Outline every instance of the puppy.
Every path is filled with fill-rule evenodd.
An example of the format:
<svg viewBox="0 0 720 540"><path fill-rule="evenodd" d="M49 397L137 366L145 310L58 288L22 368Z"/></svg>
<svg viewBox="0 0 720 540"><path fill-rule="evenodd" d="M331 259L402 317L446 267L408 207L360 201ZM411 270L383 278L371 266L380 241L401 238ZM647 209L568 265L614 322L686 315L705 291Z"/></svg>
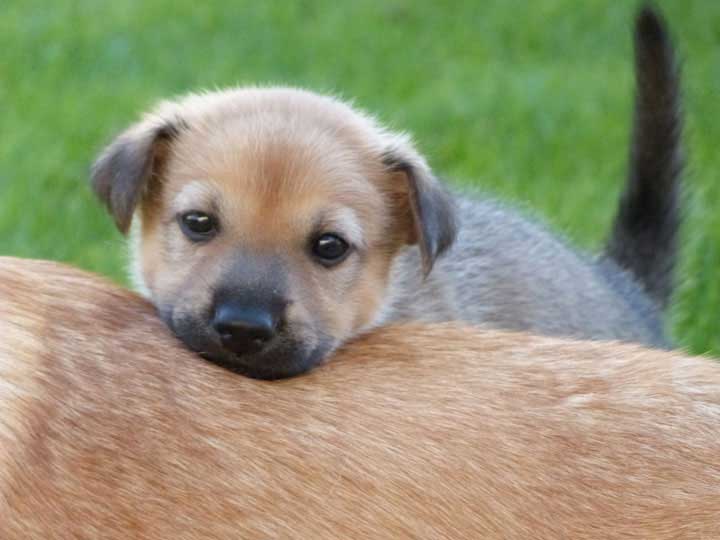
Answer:
<svg viewBox="0 0 720 540"><path fill-rule="evenodd" d="M147 293L168 325L191 349L250 376L269 379L296 375L319 363L340 344L370 328L393 321L413 320L431 322L459 319L488 326L586 338L630 340L666 347L660 312L670 296L677 232L677 188L680 170L677 74L671 45L661 21L649 10L639 16L636 33L638 93L630 177L606 255L596 259L580 254L540 225L495 202L448 195L407 137L384 129L369 117L332 98L286 88L247 88L191 96L161 105L120 136L98 157L91 182L123 233L134 223L133 244L136 283Z"/></svg>
<svg viewBox="0 0 720 540"><path fill-rule="evenodd" d="M399 538L466 539L711 539L720 534L720 366L711 360L610 343L578 342L441 325L384 326L341 348L334 361L306 376L273 383L243 378L199 359L174 340L146 301L86 273L53 263L0 259L0 537L4 540L137 539L160 540Z"/></svg>

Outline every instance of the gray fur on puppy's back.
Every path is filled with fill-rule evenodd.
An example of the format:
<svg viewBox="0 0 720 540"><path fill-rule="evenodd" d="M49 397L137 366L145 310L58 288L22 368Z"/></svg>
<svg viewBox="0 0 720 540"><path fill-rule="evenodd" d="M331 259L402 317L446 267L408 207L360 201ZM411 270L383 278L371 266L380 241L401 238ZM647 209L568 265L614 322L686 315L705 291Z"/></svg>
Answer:
<svg viewBox="0 0 720 540"><path fill-rule="evenodd" d="M663 330L662 310L671 298L680 219L679 196L682 175L680 83L672 42L662 16L647 6L639 11L635 26L636 101L629 173L606 252L597 259L573 249L560 237L533 220L491 200L457 196L460 230L456 243L436 264L428 279L423 282L417 250L408 249L397 261L391 276L390 298L382 320L413 319L440 321L460 318L472 323L539 333L590 339L614 339L640 342L651 346L668 346Z"/></svg>
<svg viewBox="0 0 720 540"><path fill-rule="evenodd" d="M642 342L650 345L665 346L660 315L631 276L609 261L597 261L573 249L560 237L539 224L492 200L457 197L461 233L451 251L438 262L427 280L423 282L416 250L408 249L397 261L392 273L390 302L384 318L388 320L417 319L428 321L441 321L459 318L473 323L508 329L524 330L545 334L595 339L616 339Z"/></svg>

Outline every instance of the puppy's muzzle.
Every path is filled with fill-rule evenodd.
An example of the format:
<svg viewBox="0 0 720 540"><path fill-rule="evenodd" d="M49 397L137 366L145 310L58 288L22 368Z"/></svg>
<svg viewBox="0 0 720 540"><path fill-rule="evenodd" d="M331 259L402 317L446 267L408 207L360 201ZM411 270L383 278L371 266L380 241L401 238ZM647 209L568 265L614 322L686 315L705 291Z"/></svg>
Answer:
<svg viewBox="0 0 720 540"><path fill-rule="evenodd" d="M239 305L235 303L223 303L216 308L212 323L213 327L217 333L222 347L233 354L240 356L259 353L269 345L276 338L280 317L270 309L257 306Z"/></svg>

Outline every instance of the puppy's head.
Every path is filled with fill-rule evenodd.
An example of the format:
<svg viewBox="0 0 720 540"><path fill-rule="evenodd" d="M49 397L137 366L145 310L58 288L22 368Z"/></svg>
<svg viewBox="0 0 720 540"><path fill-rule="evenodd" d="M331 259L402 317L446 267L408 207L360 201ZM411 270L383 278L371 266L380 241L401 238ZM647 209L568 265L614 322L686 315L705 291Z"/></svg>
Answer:
<svg viewBox="0 0 720 540"><path fill-rule="evenodd" d="M244 89L188 97L160 105L151 115L119 136L99 157L92 172L92 185L124 234L136 218L134 240L138 277L169 326L191 348L224 365L258 378L279 378L300 373L319 363L334 347L374 322L382 309L392 259L406 245L418 245L425 273L430 271L436 258L450 246L456 234L451 200L406 137L383 130L375 122L334 99L292 89Z"/></svg>

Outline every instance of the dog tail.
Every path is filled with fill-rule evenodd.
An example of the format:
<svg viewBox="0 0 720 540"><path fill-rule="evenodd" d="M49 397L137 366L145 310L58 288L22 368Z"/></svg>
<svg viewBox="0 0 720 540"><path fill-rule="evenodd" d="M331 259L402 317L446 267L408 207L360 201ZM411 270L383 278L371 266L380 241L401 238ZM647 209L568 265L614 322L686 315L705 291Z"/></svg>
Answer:
<svg viewBox="0 0 720 540"><path fill-rule="evenodd" d="M633 273L653 299L663 308L667 306L673 291L680 222L681 178L684 162L681 146L682 117L680 99L680 72L677 65L672 41L662 16L647 4L637 14L634 31L636 95L628 177L605 253L620 266Z"/></svg>

